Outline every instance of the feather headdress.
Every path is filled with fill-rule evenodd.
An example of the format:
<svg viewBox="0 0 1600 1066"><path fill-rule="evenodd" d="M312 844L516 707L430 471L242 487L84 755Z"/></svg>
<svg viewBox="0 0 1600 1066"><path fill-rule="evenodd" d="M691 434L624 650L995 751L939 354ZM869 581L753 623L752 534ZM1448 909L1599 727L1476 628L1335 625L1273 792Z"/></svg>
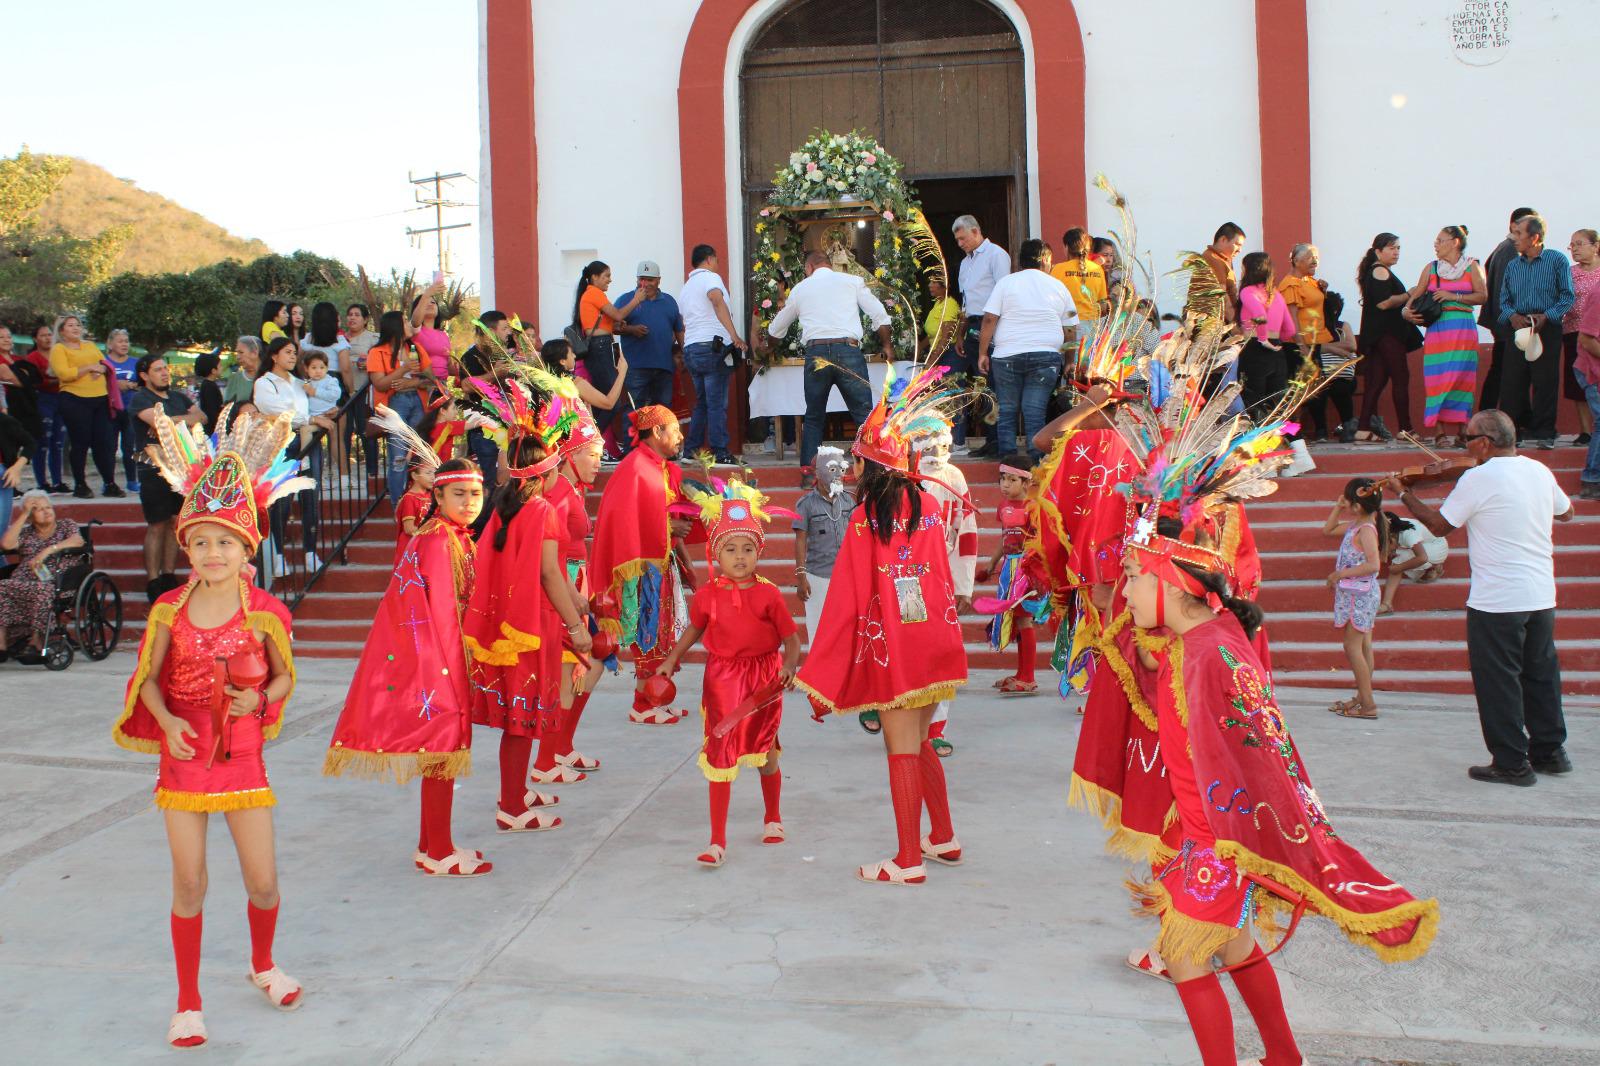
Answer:
<svg viewBox="0 0 1600 1066"><path fill-rule="evenodd" d="M786 508L771 506L768 498L756 485L737 479L724 480L712 477L706 487L693 482L684 482L685 495L699 508L699 519L708 531L707 558L713 562L722 543L732 536L747 535L756 541L759 551L764 544L765 525L775 517L796 518L795 512Z"/></svg>
<svg viewBox="0 0 1600 1066"><path fill-rule="evenodd" d="M914 477L918 466L915 442L949 429L954 412L959 404L962 390L949 380L947 367L938 366L919 368L909 377L898 377L891 362L887 369L881 398L861 426L851 449L856 456Z"/></svg>
<svg viewBox="0 0 1600 1066"><path fill-rule="evenodd" d="M147 455L171 488L184 497L176 522L176 535L181 545L187 543L187 531L198 523L211 522L226 526L245 538L252 552L260 545L262 520L271 504L286 497L316 487L311 479L299 476L299 463L284 456L285 448L296 432L287 412L268 418L246 411L230 424L231 404L220 412L217 425L228 427L209 437L199 425L173 422L161 409L154 410L155 441L147 447Z"/></svg>

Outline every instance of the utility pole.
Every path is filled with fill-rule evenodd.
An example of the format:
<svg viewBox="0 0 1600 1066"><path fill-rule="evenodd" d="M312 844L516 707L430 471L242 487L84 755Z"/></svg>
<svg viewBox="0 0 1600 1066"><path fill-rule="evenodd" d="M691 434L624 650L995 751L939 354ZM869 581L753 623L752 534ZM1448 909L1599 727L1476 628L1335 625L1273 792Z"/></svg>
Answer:
<svg viewBox="0 0 1600 1066"><path fill-rule="evenodd" d="M443 209L470 206L464 202L448 200L443 197L443 188L449 182L467 177L464 173L441 174L436 171L433 175L419 178L411 176L408 170L408 180L416 187L414 194L417 204L434 208L435 216L435 226L426 228L407 227L406 232L420 247L423 238L431 233L438 242L438 270L442 273L447 272L448 253L444 232L448 230L470 228L471 223L443 224ZM433 196L425 196L424 186L433 185Z"/></svg>

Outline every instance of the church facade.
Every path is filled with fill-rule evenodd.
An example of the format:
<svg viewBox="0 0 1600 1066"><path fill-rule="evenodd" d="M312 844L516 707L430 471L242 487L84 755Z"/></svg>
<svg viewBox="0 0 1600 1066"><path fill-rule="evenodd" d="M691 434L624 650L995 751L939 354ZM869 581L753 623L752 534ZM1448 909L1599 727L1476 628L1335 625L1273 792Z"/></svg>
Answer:
<svg viewBox="0 0 1600 1066"><path fill-rule="evenodd" d="M1600 4L1585 0L724 0L479 0L483 304L517 311L554 337L570 318L578 275L591 259L610 263L623 293L640 259L661 263L664 291L677 292L693 244L715 245L744 322L751 226L776 168L815 129L868 131L899 159L936 227L969 212L1010 251L1031 235L1056 245L1071 225L1107 233L1116 216L1092 182L1104 172L1131 202L1142 248L1159 274L1173 266L1180 250L1202 248L1220 222L1237 221L1283 272L1293 243L1319 244L1323 276L1353 299L1355 264L1377 231L1401 234L1403 277L1421 271L1440 226L1465 223L1473 231L1469 254L1485 255L1503 235L1510 209L1528 203L1547 215L1551 247L1564 248L1571 230L1600 223L1589 174L1598 161L1586 138L1600 125L1600 100L1585 84L1592 42L1600 39ZM1160 299L1165 312L1182 304L1175 286Z"/></svg>

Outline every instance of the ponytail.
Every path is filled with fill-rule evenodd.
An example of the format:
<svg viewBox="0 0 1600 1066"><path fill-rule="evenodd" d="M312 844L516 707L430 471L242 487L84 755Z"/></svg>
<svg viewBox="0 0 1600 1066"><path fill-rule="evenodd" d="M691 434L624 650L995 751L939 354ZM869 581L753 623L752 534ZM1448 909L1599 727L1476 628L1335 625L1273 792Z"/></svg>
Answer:
<svg viewBox="0 0 1600 1066"><path fill-rule="evenodd" d="M1388 523L1381 512L1383 497L1381 486L1369 478L1353 478L1345 485L1343 497L1367 515L1376 515L1374 526L1379 546L1380 565L1390 557L1392 540Z"/></svg>
<svg viewBox="0 0 1600 1066"><path fill-rule="evenodd" d="M1226 609L1232 613L1242 628L1246 637L1251 639L1264 622L1264 614L1257 604L1245 598L1231 595L1226 578L1223 574L1206 570L1184 560L1175 558L1174 563L1192 577L1207 591L1216 595Z"/></svg>
<svg viewBox="0 0 1600 1066"><path fill-rule="evenodd" d="M1373 238L1371 245L1364 255L1358 267L1357 276L1358 285L1364 282L1373 266L1377 263L1378 254L1384 249L1398 241L1399 237L1395 234L1387 232L1381 232Z"/></svg>

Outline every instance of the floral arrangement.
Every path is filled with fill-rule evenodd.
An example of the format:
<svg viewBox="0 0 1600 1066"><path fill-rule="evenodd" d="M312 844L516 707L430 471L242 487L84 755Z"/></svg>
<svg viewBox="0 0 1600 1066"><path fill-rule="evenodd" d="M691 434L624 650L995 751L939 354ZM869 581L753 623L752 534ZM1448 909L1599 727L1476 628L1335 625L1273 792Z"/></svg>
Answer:
<svg viewBox="0 0 1600 1066"><path fill-rule="evenodd" d="M855 131L842 135L821 131L809 138L774 175L774 190L756 220L751 270L756 316L763 331L780 308L785 293L803 278L803 233L793 209L820 203L869 205L880 214L875 228L874 267L870 274L856 266L855 271L868 278L890 313L895 349L906 352L914 349L918 327L917 307L909 305L919 290L918 266L912 243L900 231L903 220L910 219L919 207L912 190L899 176L901 165L874 138ZM782 359L804 354L797 329L786 341L770 344L759 362L768 366ZM863 351L870 354L879 349L874 331L864 331Z"/></svg>

